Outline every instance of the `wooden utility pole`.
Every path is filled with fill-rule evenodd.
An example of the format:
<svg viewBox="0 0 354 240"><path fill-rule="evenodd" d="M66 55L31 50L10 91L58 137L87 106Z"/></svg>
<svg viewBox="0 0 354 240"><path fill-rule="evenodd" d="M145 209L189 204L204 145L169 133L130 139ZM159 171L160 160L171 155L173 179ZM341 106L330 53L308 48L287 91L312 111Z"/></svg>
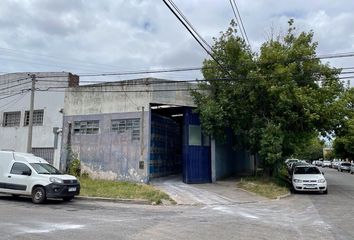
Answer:
<svg viewBox="0 0 354 240"><path fill-rule="evenodd" d="M31 74L30 76L32 80L31 90L30 107L29 116L28 133L27 148L27 152L30 153L32 152L32 147L33 123L33 118L34 104L35 86L36 77L35 74Z"/></svg>

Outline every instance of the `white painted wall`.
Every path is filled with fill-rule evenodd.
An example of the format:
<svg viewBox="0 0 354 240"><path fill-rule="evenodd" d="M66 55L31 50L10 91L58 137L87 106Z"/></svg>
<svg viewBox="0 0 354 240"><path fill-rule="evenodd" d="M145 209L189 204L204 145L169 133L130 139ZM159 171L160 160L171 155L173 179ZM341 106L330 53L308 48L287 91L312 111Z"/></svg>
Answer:
<svg viewBox="0 0 354 240"><path fill-rule="evenodd" d="M30 99L30 92L29 92L4 99L1 99L11 94L18 93L22 90L30 89L31 86L30 79L15 81L17 79L22 79L28 77L28 73L13 73L13 74L0 75L0 137L0 149L12 149L21 152L26 152L27 146L28 127L24 125L24 121L25 111L29 111ZM44 109L44 117L42 126L33 126L33 134L32 147L37 148L50 147L54 147L54 137L53 128L55 127L62 128L62 123L63 115L59 112L64 106L64 100L65 92L60 92L35 91L34 108L36 110ZM35 87L41 89L46 89L50 86L68 86L68 73L49 73L34 73L39 77ZM21 117L20 126L16 127L4 127L3 122L4 112L11 112L14 111L21 111ZM54 162L59 168L60 150L60 143L61 139L59 137L58 142L58 147L55 151L54 156ZM14 87L15 85L25 83L19 86ZM55 77L47 77L45 76L57 76Z"/></svg>
<svg viewBox="0 0 354 240"><path fill-rule="evenodd" d="M149 110L149 103L167 104L185 106L195 106L189 91L184 91L190 88L195 88L196 84L158 79L150 78L140 79L123 81L112 83L106 83L93 85L81 86L76 89L71 89L67 90L65 98L65 116L96 114L134 112L141 111L141 107L144 106L145 110ZM167 90L169 89L172 91L160 91L163 90Z"/></svg>

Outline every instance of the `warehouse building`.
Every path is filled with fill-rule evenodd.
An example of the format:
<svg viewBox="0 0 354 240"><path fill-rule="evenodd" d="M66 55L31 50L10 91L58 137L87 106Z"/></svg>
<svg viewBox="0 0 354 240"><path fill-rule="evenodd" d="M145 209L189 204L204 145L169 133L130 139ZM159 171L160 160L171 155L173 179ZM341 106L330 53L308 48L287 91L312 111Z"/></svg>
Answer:
<svg viewBox="0 0 354 240"><path fill-rule="evenodd" d="M64 104L65 92L49 92L48 90L54 88L60 89L70 87L78 86L79 82L79 77L67 72L22 72L20 73L11 73L0 75L0 145L0 149L12 150L22 152L27 152L27 141L29 120L30 98L30 92L32 80L32 76L35 76L35 87L33 121L33 132L31 152L45 159L59 168L60 156L61 131L63 118L62 111Z"/></svg>
<svg viewBox="0 0 354 240"><path fill-rule="evenodd" d="M151 78L87 85L67 89L65 94L61 164L61 169L65 170L73 158L81 159L81 169L92 177L99 178L140 182L147 182L152 178L180 174L185 183L202 183L211 182L224 177L237 174L246 174L253 171L253 162L246 151L234 151L232 147L234 143L231 136L226 143L220 144L204 134L201 128L198 114L194 112L195 105L189 91L197 88L197 84Z"/></svg>

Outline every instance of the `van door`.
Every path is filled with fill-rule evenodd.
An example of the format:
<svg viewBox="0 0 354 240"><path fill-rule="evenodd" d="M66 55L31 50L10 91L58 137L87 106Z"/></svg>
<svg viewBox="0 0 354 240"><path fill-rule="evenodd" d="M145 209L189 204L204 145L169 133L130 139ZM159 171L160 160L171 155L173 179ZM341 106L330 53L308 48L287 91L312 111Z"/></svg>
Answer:
<svg viewBox="0 0 354 240"><path fill-rule="evenodd" d="M13 193L24 194L30 192L30 189L27 189L30 184L31 180L31 176L32 172L30 168L24 163L18 162L14 162L11 168L10 173L7 174L7 182L5 187L8 189L8 192Z"/></svg>

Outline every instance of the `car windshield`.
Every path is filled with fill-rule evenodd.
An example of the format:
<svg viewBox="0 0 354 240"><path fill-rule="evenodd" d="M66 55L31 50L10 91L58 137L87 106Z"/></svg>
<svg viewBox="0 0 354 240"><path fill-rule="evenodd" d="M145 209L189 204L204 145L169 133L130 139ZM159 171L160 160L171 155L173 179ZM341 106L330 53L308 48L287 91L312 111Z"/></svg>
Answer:
<svg viewBox="0 0 354 240"><path fill-rule="evenodd" d="M62 174L61 172L51 165L50 164L42 163L31 163L30 165L33 167L38 174Z"/></svg>
<svg viewBox="0 0 354 240"><path fill-rule="evenodd" d="M320 172L318 168L316 167L309 167L303 166L305 167L296 167L294 171L294 174L320 174Z"/></svg>
<svg viewBox="0 0 354 240"><path fill-rule="evenodd" d="M345 166L351 166L351 164L349 163L343 163L340 165Z"/></svg>

